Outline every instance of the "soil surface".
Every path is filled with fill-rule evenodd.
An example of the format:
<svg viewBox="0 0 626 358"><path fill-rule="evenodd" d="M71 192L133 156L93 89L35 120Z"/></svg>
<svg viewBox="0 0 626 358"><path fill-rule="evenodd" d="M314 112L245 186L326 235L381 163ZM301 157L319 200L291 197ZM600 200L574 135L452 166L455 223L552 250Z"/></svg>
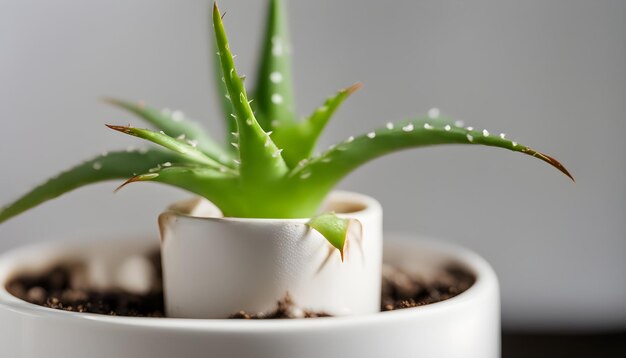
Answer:
<svg viewBox="0 0 626 358"><path fill-rule="evenodd" d="M157 272L156 282L150 292L143 294L135 294L119 290L100 291L89 288L84 279L84 266L77 264L66 264L54 266L45 272L36 275L28 274L17 276L7 284L7 290L15 296L28 302L46 307L67 311L84 312L108 315L143 317L165 317L161 275L160 254L156 252L151 254L146 257Z"/></svg>
<svg viewBox="0 0 626 358"><path fill-rule="evenodd" d="M429 280L408 273L385 264L383 267L382 294L381 301L381 311L385 311L415 307L438 302L451 298L465 291L472 286L475 281L474 275L462 268L457 266L449 266L442 269L440 273L433 278Z"/></svg>
<svg viewBox="0 0 626 358"><path fill-rule="evenodd" d="M8 291L15 296L31 303L60 310L121 316L164 317L163 295L160 274L156 283L148 294L134 294L118 290L110 290L105 292L87 288L77 282L81 271L80 265L65 265L54 266L44 273L33 275L21 275L14 278L7 286ZM385 264L383 268L381 311L387 311L420 306L445 300L464 292L474 283L475 279L472 274L461 268L453 266L442 268L440 274L429 280L408 273ZM267 312L236 312L229 318L236 319L281 319L330 317L327 313L308 311L297 306L288 295L284 299L280 300L274 310ZM154 266L156 272L161 273L159 252L149 255L149 260Z"/></svg>
<svg viewBox="0 0 626 358"><path fill-rule="evenodd" d="M309 318L332 317L328 314L323 312L315 312L303 309L299 307L294 303L289 295L277 302L277 307L273 310L269 312L249 313L244 311L240 311L230 316L229 319L284 319L305 318Z"/></svg>

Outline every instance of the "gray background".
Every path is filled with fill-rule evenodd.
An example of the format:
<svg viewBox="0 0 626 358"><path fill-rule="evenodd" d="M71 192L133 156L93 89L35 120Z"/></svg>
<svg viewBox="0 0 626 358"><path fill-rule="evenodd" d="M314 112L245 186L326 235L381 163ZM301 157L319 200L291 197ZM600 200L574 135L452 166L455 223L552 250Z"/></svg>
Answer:
<svg viewBox="0 0 626 358"><path fill-rule="evenodd" d="M386 230L423 234L462 244L477 251L495 266L502 283L504 326L516 329L600 330L626 327L626 119L626 1L454 1L424 0L400 1L290 1L297 98L302 116L339 88L360 80L366 84L339 112L322 141L323 146L383 124L425 111L434 106L475 126L499 132L560 158L577 177L576 185L545 164L521 155L480 147L442 147L399 153L361 168L342 183L341 187L372 194L384 204ZM203 118L218 138L223 134L211 80L208 1L140 0L128 1L0 0L0 134L0 203L6 203L50 175L103 150L138 145L137 141L105 129L103 123L141 123L97 101L103 95L145 100L150 104L184 109L190 117ZM157 236L155 217L168 202L187 195L177 189L151 184L137 185L112 196L113 182L85 188L0 225L0 251L32 242L79 234L93 240L101 234ZM252 75L265 1L223 1L221 5L239 68Z"/></svg>

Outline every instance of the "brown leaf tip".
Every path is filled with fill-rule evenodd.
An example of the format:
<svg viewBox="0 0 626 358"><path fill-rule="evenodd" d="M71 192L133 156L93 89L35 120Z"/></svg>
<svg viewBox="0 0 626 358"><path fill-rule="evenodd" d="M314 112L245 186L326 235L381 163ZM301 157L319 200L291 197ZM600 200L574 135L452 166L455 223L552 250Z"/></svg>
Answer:
<svg viewBox="0 0 626 358"><path fill-rule="evenodd" d="M363 83L359 82L358 82L343 90L349 95L350 95L358 90L363 87Z"/></svg>
<svg viewBox="0 0 626 358"><path fill-rule="evenodd" d="M533 151L529 149L528 151L532 156L537 157L551 165L560 171L568 177L575 183L575 179L565 167L565 166L560 163L559 161L552 157L546 154L539 152Z"/></svg>
<svg viewBox="0 0 626 358"><path fill-rule="evenodd" d="M219 8L216 0L215 2L214 0L213 5L213 10L214 14L215 14L219 15L220 13ZM223 20L223 19L226 14L226 10L222 15L221 13L220 19Z"/></svg>
<svg viewBox="0 0 626 358"><path fill-rule="evenodd" d="M127 134L133 134L132 128L129 126L125 126L115 125L105 124L105 126L111 129Z"/></svg>
<svg viewBox="0 0 626 358"><path fill-rule="evenodd" d="M114 190L114 193L116 193L122 189L122 188L131 183L137 181L137 176L135 176L133 177L128 179L120 185Z"/></svg>
<svg viewBox="0 0 626 358"><path fill-rule="evenodd" d="M123 183L114 190L114 193L116 193L124 187L129 184L135 182L152 180L160 175L157 173L149 173L151 174L146 174L136 175L130 178Z"/></svg>

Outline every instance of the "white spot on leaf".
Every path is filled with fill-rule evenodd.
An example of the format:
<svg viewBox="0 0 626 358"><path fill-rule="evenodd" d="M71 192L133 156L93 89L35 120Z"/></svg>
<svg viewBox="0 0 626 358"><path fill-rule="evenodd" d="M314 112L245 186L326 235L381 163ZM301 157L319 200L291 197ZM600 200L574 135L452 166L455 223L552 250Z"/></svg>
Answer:
<svg viewBox="0 0 626 358"><path fill-rule="evenodd" d="M281 39L277 37L273 37L271 40L272 44L272 48L271 51L273 56L280 56L284 54L284 47Z"/></svg>
<svg viewBox="0 0 626 358"><path fill-rule="evenodd" d="M277 71L270 73L270 77L269 77L271 82L277 84L281 82L282 82L283 78L282 74L279 72L275 72Z"/></svg>
<svg viewBox="0 0 626 358"><path fill-rule="evenodd" d="M405 125L407 126L402 127L402 130L405 132L410 132L414 130L414 125L410 123L411 124Z"/></svg>
<svg viewBox="0 0 626 358"><path fill-rule="evenodd" d="M279 104L283 102L283 98L280 94L274 93L276 94L272 94L271 99L272 103L277 104Z"/></svg>
<svg viewBox="0 0 626 358"><path fill-rule="evenodd" d="M273 156L271 157L275 158L279 157L281 153L283 150L284 149L279 149L271 155Z"/></svg>

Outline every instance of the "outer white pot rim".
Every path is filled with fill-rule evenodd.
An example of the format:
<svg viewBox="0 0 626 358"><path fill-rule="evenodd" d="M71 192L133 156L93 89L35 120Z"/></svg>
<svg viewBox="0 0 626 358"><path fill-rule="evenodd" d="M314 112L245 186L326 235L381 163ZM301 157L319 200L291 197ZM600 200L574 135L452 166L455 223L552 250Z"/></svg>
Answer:
<svg viewBox="0 0 626 358"><path fill-rule="evenodd" d="M218 333L233 332L247 333L264 332L277 332L286 333L296 331L322 330L331 327L349 328L353 326L368 324L389 324L397 321L418 320L422 317L427 318L432 315L436 315L453 307L458 308L481 298L481 291L497 280L494 271L486 261L474 252L456 245L428 239L403 238L401 236L390 240L399 245L422 245L431 249L445 252L456 258L460 264L465 265L476 274L476 281L469 289L455 297L436 303L418 307L358 316L334 317L310 319L272 320L195 319L177 318L117 317L94 314L63 311L44 307L26 302L10 294L5 287L10 269L19 263L23 258L38 253L51 251L58 252L62 249L72 248L81 249L95 244L91 242L70 240L40 243L17 248L0 255L0 309L13 311L20 314L43 319L61 319L77 321L84 320L92 324L96 322L105 325L145 328L165 331ZM144 240L106 240L107 244L150 246L152 242Z"/></svg>

